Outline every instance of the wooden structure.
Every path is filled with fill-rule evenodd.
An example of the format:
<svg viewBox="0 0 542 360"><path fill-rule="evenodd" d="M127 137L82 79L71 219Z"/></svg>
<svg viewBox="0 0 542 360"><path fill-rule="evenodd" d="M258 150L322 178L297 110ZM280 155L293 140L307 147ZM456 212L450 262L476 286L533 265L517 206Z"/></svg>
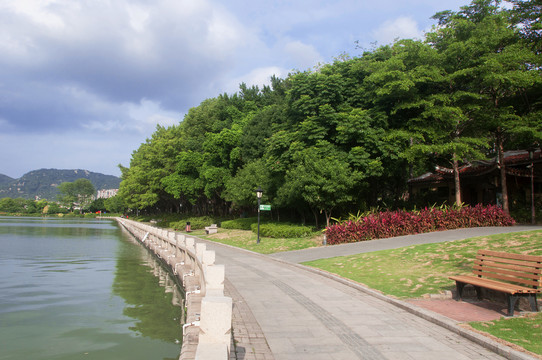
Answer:
<svg viewBox="0 0 542 360"><path fill-rule="evenodd" d="M542 201L542 162L541 149L531 152L525 150L509 151L504 154L509 198L511 203L519 201L527 204L531 204L531 181L533 181L534 193L537 202ZM462 202L471 205L481 204L488 205L499 205L502 198L501 191L500 165L496 159L476 161L466 164L460 168L460 175ZM414 199L423 199L422 203L435 203L439 204L445 202L451 204L455 203L455 192L454 175L452 169L437 166L434 172L429 172L408 181L410 197ZM534 170L531 174L531 165Z"/></svg>
<svg viewBox="0 0 542 360"><path fill-rule="evenodd" d="M542 256L514 254L487 250L479 250L475 260L472 272L475 275L465 275L448 277L456 282L458 296L458 300L461 300L463 289L465 285L469 284L475 287L478 298L481 299L481 288L485 288L504 293L507 295L508 303L508 315L513 316L516 302L519 298L524 297L528 299L532 311L538 311L538 307L536 295L541 292L542 280Z"/></svg>

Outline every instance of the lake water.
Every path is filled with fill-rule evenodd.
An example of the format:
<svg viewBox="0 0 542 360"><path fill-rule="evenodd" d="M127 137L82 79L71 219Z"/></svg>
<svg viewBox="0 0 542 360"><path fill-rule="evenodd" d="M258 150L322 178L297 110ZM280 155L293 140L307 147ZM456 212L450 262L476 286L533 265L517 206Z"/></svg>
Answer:
<svg viewBox="0 0 542 360"><path fill-rule="evenodd" d="M110 359L178 359L182 338L181 320L183 307L178 305L182 302L178 289L168 274L153 257L112 221L79 219L75 220L32 218L0 217L0 359L63 359L105 360Z"/></svg>

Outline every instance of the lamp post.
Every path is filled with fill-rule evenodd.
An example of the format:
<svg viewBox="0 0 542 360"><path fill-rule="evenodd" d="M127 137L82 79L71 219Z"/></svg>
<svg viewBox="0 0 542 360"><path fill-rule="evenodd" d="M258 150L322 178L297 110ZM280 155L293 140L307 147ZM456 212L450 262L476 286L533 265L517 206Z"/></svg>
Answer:
<svg viewBox="0 0 542 360"><path fill-rule="evenodd" d="M534 149L532 148L530 149L529 150L529 158L531 162L530 167L531 187L531 215L532 219L531 222L533 226L536 222L535 218L536 216L535 212L534 197Z"/></svg>
<svg viewBox="0 0 542 360"><path fill-rule="evenodd" d="M260 242L260 207L261 199L263 194L263 190L259 186L258 189L257 188L256 192L258 203L258 221L257 240L257 244L261 243Z"/></svg>

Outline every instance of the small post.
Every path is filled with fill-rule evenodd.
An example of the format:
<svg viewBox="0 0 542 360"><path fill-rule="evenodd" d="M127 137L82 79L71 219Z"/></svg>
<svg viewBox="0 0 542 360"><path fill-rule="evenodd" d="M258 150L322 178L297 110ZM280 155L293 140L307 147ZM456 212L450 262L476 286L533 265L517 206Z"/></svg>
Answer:
<svg viewBox="0 0 542 360"><path fill-rule="evenodd" d="M258 201L258 221L257 240L257 244L261 243L260 242L260 208L261 200L263 193L263 189L262 191L261 187L257 187L259 188L256 191L256 193Z"/></svg>

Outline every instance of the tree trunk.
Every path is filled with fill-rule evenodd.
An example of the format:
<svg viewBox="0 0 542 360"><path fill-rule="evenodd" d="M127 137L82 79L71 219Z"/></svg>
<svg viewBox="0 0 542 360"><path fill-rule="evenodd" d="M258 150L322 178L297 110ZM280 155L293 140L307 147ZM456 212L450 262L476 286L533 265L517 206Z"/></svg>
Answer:
<svg viewBox="0 0 542 360"><path fill-rule="evenodd" d="M503 202L502 206L505 213L509 214L509 203L507 186L506 173L506 166L504 162L504 146L501 131L497 135L498 159L500 168L501 186L502 198Z"/></svg>
<svg viewBox="0 0 542 360"><path fill-rule="evenodd" d="M326 220L326 227L329 227L330 226L331 210L327 211L327 210L323 212L325 212Z"/></svg>
<svg viewBox="0 0 542 360"><path fill-rule="evenodd" d="M317 210L313 209L312 210L312 211L314 215L316 227L317 228L319 227L318 218L318 214Z"/></svg>
<svg viewBox="0 0 542 360"><path fill-rule="evenodd" d="M459 167L459 163L457 159L456 154L453 154L453 171L454 177L455 197L455 201L456 205L460 206L462 204L461 189L460 180Z"/></svg>

